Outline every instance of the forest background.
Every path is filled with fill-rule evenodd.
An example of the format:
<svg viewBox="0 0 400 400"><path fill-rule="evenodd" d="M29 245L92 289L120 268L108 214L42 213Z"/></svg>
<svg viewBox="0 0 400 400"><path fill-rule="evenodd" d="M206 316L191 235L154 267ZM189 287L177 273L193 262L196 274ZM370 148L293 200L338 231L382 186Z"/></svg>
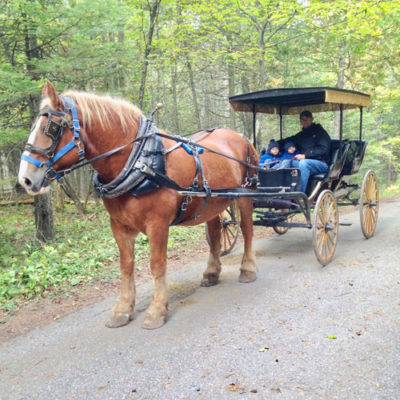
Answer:
<svg viewBox="0 0 400 400"><path fill-rule="evenodd" d="M8 0L0 0L0 192L3 199L15 201L19 197L14 189L21 153L37 111L44 83L49 79L60 92L68 88L125 97L137 104L147 115L159 101L165 106L156 116L156 125L170 132L185 135L203 128L224 126L243 132L251 138L251 114L234 113L229 109L228 96L264 89L288 87L330 86L365 92L372 95L372 106L364 112L363 133L369 143L362 170L373 169L377 172L380 184L388 193L399 191L400 154L400 65L400 2L396 0L284 0L214 0ZM62 187L78 208L78 213L83 214L85 204L91 195L91 170L85 168L68 177ZM21 239L15 231L6 231L11 219L3 217L0 237L3 248L13 242L16 247L0 254L2 264L26 269L26 262L15 261L17 246L21 251ZM278 116L261 115L257 127L259 148L280 135ZM51 198L35 199L36 231L40 222L40 207L47 207L45 220L52 223L51 210L56 196L58 207L62 208L62 195L57 184ZM359 112L347 111L344 120L344 138L358 138ZM316 114L316 120L322 123L333 138L337 135L337 117L330 113ZM300 129L298 116L284 119L284 135L292 135ZM38 238L44 240L55 237L51 226ZM24 257L29 258L35 248L30 243ZM16 286L21 276L13 272ZM13 208L7 208L8 215L14 214Z"/></svg>

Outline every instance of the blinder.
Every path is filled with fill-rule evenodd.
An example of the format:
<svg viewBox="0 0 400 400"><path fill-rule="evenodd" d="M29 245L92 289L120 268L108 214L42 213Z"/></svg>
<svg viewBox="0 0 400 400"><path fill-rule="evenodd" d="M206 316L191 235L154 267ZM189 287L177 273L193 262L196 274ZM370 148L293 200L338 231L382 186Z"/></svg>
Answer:
<svg viewBox="0 0 400 400"><path fill-rule="evenodd" d="M66 126L65 123L59 123L51 118L50 116L48 120L48 121L43 131L46 136L47 136L54 141L52 142L58 142L61 138L63 131L62 127L63 128Z"/></svg>

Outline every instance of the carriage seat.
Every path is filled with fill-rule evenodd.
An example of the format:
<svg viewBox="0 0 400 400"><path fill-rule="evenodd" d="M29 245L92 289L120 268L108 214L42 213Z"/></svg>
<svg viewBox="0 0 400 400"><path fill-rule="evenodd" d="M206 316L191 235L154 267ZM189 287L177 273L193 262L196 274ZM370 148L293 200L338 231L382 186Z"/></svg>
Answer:
<svg viewBox="0 0 400 400"><path fill-rule="evenodd" d="M358 172L363 160L368 142L364 140L350 140L350 146L343 169L342 175L352 175Z"/></svg>
<svg viewBox="0 0 400 400"><path fill-rule="evenodd" d="M311 176L311 179L317 181L322 181L328 179L330 180L339 178L346 160L350 145L348 141L344 140L332 139L331 142L330 161L329 168L327 173L315 174Z"/></svg>

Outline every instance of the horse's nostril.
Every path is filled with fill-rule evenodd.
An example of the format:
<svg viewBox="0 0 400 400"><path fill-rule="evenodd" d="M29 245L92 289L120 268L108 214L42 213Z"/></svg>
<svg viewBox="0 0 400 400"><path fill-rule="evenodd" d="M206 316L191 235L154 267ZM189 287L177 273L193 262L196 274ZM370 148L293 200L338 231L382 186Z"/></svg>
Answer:
<svg viewBox="0 0 400 400"><path fill-rule="evenodd" d="M25 183L27 187L31 187L32 186L32 182L30 181L31 180L25 177L24 179L24 183Z"/></svg>

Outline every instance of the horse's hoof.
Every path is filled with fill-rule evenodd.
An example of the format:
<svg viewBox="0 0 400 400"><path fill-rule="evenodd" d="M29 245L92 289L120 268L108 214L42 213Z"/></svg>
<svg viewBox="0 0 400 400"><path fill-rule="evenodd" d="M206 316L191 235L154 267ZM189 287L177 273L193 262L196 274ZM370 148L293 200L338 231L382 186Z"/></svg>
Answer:
<svg viewBox="0 0 400 400"><path fill-rule="evenodd" d="M129 314L125 313L114 313L116 314L112 314L108 321L106 322L105 326L109 328L117 328L128 324L133 318L133 316Z"/></svg>
<svg viewBox="0 0 400 400"><path fill-rule="evenodd" d="M254 281L257 279L257 275L255 272L249 271L241 271L239 278L239 282L242 283L249 283Z"/></svg>
<svg viewBox="0 0 400 400"><path fill-rule="evenodd" d="M206 278L203 278L201 282L200 286L205 287L209 287L217 285L219 281L219 277L214 275L210 275Z"/></svg>
<svg viewBox="0 0 400 400"><path fill-rule="evenodd" d="M162 316L152 316L146 315L146 316L143 322L142 323L142 328L145 329L152 330L150 329L155 329L159 328L165 324L166 320L166 316L160 315Z"/></svg>

